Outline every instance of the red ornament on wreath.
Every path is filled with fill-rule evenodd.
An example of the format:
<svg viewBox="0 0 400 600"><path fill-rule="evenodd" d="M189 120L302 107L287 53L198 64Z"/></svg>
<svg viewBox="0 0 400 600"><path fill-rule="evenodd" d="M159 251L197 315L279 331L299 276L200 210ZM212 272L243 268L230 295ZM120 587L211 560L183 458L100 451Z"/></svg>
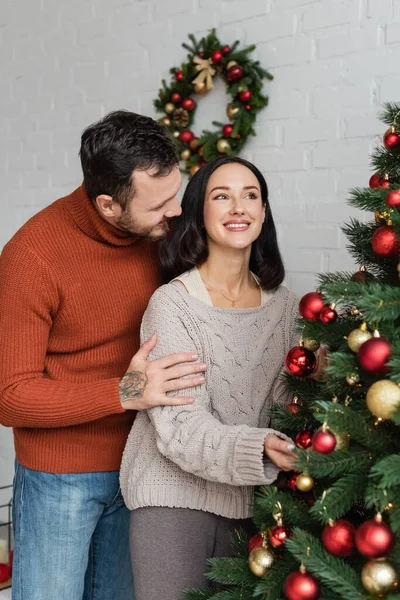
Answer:
<svg viewBox="0 0 400 600"><path fill-rule="evenodd" d="M389 151L392 150L399 150L400 148L400 137L396 132L395 128L391 126L386 132L384 136L383 141L385 146Z"/></svg>
<svg viewBox="0 0 400 600"><path fill-rule="evenodd" d="M181 70L177 71L174 75L174 76L177 81L181 81L182 80L184 76L182 71Z"/></svg>
<svg viewBox="0 0 400 600"><path fill-rule="evenodd" d="M236 64L231 66L228 70L227 74L227 78L228 82L234 82L239 80L243 77L244 73L244 70L240 65Z"/></svg>
<svg viewBox="0 0 400 600"><path fill-rule="evenodd" d="M312 438L312 449L317 452L323 454L328 454L332 453L335 449L337 442L336 438L329 430L325 431L321 430L316 432L315 432Z"/></svg>
<svg viewBox="0 0 400 600"><path fill-rule="evenodd" d="M387 205L391 208L399 208L400 210L400 189L395 189L397 190L393 190L389 191L387 195L385 200Z"/></svg>
<svg viewBox="0 0 400 600"><path fill-rule="evenodd" d="M370 188L374 189L379 188L387 188L390 186L390 182L388 177L382 177L379 173L375 173L377 174L372 175L369 181L369 184Z"/></svg>
<svg viewBox="0 0 400 600"><path fill-rule="evenodd" d="M260 533L258 533L252 537L249 541L249 553L256 548L263 545L264 541L264 536Z"/></svg>
<svg viewBox="0 0 400 600"><path fill-rule="evenodd" d="M389 342L379 337L373 337L362 344L359 349L358 354L358 359L361 366L366 371L376 374L380 374L388 372L390 368L387 363L391 355L391 346Z"/></svg>
<svg viewBox="0 0 400 600"><path fill-rule="evenodd" d="M230 53L231 51L231 49L229 45L225 45L222 49L223 54L226 55Z"/></svg>
<svg viewBox="0 0 400 600"><path fill-rule="evenodd" d="M325 307L325 304L321 294L318 292L310 292L302 297L299 304L299 311L301 316L307 320L311 320L318 321L320 317L321 310Z"/></svg>
<svg viewBox="0 0 400 600"><path fill-rule="evenodd" d="M239 93L239 98L241 102L247 103L251 100L252 96L252 92L249 90L245 91L243 91Z"/></svg>
<svg viewBox="0 0 400 600"><path fill-rule="evenodd" d="M286 580L284 586L284 592L288 600L319 600L321 591L319 581L312 575L310 573L298 571L289 575Z"/></svg>
<svg viewBox="0 0 400 600"><path fill-rule="evenodd" d="M372 238L372 247L374 251L378 256L388 258L397 257L400 251L400 242L393 227L387 225L380 227L374 232Z"/></svg>
<svg viewBox="0 0 400 600"><path fill-rule="evenodd" d="M300 377L304 377L310 375L315 370L317 362L313 352L301 346L298 346L290 349L285 358L285 366L287 371L291 374Z"/></svg>
<svg viewBox="0 0 400 600"><path fill-rule="evenodd" d="M304 430L297 434L295 441L297 447L302 449L306 449L310 448L312 444L312 440L310 431L306 430Z"/></svg>
<svg viewBox="0 0 400 600"><path fill-rule="evenodd" d="M291 533L289 528L282 525L277 525L272 528L269 533L269 540L271 545L275 548L277 548L285 545L287 539L291 537Z"/></svg>
<svg viewBox="0 0 400 600"><path fill-rule="evenodd" d="M182 104L182 108L190 112L196 109L196 102L191 98L187 98L183 100Z"/></svg>
<svg viewBox="0 0 400 600"><path fill-rule="evenodd" d="M324 306L320 314L320 320L325 324L330 324L336 321L338 317L338 316L336 312L333 307L329 306Z"/></svg>
<svg viewBox="0 0 400 600"><path fill-rule="evenodd" d="M227 138L230 138L233 131L233 125L229 124L228 124L224 126L222 130L223 136Z"/></svg>
<svg viewBox="0 0 400 600"><path fill-rule="evenodd" d="M355 535L356 531L354 526L350 522L340 519L331 524L327 525L322 532L322 541L326 550L335 556L342 557L347 557L351 555L354 549L355 541Z"/></svg>
<svg viewBox="0 0 400 600"><path fill-rule="evenodd" d="M367 557L376 559L385 557L392 552L395 544L395 537L389 526L386 523L382 522L380 515L373 520L370 520L362 524L357 530L355 536L355 543L358 551L363 555Z"/></svg>
<svg viewBox="0 0 400 600"><path fill-rule="evenodd" d="M220 50L215 50L211 55L211 59L214 64L216 64L220 62L222 60L223 56L223 52Z"/></svg>
<svg viewBox="0 0 400 600"><path fill-rule="evenodd" d="M182 101L182 97L178 92L177 94L176 92L171 95L171 102L176 105L177 104L178 104Z"/></svg>
<svg viewBox="0 0 400 600"><path fill-rule="evenodd" d="M189 144L194 138L195 137L192 131L188 130L182 130L179 135L179 140L183 143Z"/></svg>

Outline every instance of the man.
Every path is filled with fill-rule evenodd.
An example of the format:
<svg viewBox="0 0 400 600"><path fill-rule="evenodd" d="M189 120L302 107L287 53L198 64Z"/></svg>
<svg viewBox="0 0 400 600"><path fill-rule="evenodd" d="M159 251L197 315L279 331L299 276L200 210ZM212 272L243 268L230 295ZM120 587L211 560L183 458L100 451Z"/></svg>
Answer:
<svg viewBox="0 0 400 600"><path fill-rule="evenodd" d="M128 513L119 491L119 469L123 448L136 411L159 405L188 403L186 398L179 398L179 390L199 384L204 366L194 362L199 357L185 353L147 362L148 355L157 342L154 336L139 349L139 328L148 300L159 284L156 241L166 236L170 219L182 213L177 198L181 178L173 142L161 126L149 118L118 110L83 131L80 153L84 184L68 196L61 198L29 220L5 246L0 261L0 423L14 428L16 459L13 502L15 541L13 572L13 600L129 600L133 597L128 540ZM177 390L178 396L165 395Z"/></svg>

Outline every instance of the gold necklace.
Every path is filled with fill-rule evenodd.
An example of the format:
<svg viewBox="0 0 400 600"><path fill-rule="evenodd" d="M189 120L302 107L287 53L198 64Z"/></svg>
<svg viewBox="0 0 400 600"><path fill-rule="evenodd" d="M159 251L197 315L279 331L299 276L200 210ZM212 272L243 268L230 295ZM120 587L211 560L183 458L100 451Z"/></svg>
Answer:
<svg viewBox="0 0 400 600"><path fill-rule="evenodd" d="M205 280L201 274L200 276L201 278L206 285L210 288L218 293L231 303L232 308L235 308L237 303L238 302L242 299L249 290L250 286L248 287L242 295L234 300L228 297L219 290L218 289L214 287ZM254 278L259 288L260 288L260 285L258 281Z"/></svg>

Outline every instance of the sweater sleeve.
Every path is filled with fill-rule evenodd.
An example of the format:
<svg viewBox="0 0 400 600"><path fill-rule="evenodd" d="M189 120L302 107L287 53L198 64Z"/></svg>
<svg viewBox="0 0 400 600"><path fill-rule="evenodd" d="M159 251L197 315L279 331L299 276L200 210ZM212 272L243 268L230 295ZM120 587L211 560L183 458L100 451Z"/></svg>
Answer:
<svg viewBox="0 0 400 600"><path fill-rule="evenodd" d="M183 470L207 480L234 485L253 485L268 484L275 480L279 470L271 463L266 469L263 452L265 436L276 432L267 428L262 429L245 425L232 426L223 424L211 414L211 405L207 387L207 374L206 382L195 388L179 391L180 396L194 396L194 403L190 405L171 407L158 407L148 411L156 433L157 446L160 453L175 463ZM178 352L198 352L201 361L205 359L199 330L200 324L182 306L161 289L153 295L142 322L142 339L146 339L154 333L158 336L156 346L152 353L152 359Z"/></svg>
<svg viewBox="0 0 400 600"><path fill-rule="evenodd" d="M75 425L96 420L111 414L124 412L119 397L118 378L84 383L70 383L46 378L45 364L51 327L59 302L57 287L46 264L24 246L11 242L6 245L0 257L0 423L6 426L37 428L51 428Z"/></svg>

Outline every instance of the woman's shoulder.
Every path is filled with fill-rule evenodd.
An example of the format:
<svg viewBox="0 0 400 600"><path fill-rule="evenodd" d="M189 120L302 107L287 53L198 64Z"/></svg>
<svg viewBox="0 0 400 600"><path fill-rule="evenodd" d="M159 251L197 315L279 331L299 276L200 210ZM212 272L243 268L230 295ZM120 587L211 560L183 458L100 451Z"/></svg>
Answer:
<svg viewBox="0 0 400 600"><path fill-rule="evenodd" d="M180 306L186 303L183 301L188 295L188 291L186 286L190 281L190 275L191 271L186 271L185 273L156 289L156 290L150 298L149 307L162 305L169 306L172 304L176 304Z"/></svg>

